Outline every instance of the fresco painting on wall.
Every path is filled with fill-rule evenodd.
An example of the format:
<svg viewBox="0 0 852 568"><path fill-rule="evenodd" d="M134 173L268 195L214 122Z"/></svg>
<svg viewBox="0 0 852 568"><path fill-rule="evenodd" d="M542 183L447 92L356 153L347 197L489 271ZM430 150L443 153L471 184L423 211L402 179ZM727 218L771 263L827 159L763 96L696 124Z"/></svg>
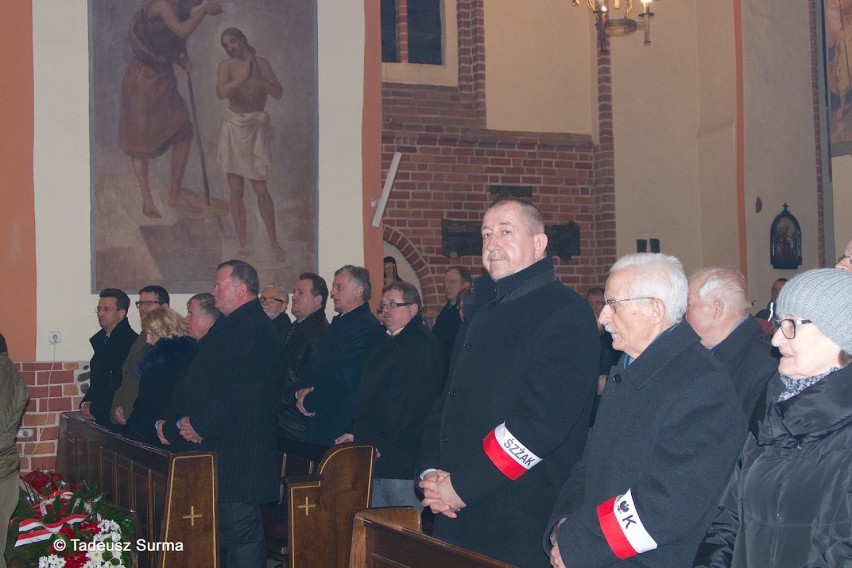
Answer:
<svg viewBox="0 0 852 568"><path fill-rule="evenodd" d="M317 268L317 199L316 1L297 0L246 0L217 3L195 0L90 0L90 107L93 291L112 286L134 291L146 284L160 284L179 294L209 290L215 264L233 257L248 260L258 269L262 282L291 283L300 272Z"/></svg>
<svg viewBox="0 0 852 568"><path fill-rule="evenodd" d="M832 156L844 155L852 153L852 0L824 0L826 59L826 78L830 112L829 125L831 140Z"/></svg>

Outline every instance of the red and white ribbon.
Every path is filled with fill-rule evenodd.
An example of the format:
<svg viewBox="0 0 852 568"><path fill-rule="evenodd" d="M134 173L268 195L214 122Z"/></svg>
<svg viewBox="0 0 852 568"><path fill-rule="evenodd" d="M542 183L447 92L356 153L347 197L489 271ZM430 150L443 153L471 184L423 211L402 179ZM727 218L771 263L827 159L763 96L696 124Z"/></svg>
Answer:
<svg viewBox="0 0 852 568"><path fill-rule="evenodd" d="M487 434L483 440L483 447L487 456L502 473L514 481L541 461L539 457L522 444L511 432L506 429L505 422Z"/></svg>
<svg viewBox="0 0 852 568"><path fill-rule="evenodd" d="M622 560L657 548L657 544L645 528L634 503L631 490L625 494L611 499L597 506L599 523L607 542L615 555Z"/></svg>

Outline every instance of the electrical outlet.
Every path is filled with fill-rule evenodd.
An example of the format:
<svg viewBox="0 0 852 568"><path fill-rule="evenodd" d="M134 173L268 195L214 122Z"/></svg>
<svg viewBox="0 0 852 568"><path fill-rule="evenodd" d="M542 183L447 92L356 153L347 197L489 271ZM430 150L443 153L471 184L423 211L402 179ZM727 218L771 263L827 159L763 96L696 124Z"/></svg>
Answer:
<svg viewBox="0 0 852 568"><path fill-rule="evenodd" d="M49 339L49 344L53 345L61 343L61 333L58 331L51 331L48 333Z"/></svg>
<svg viewBox="0 0 852 568"><path fill-rule="evenodd" d="M34 435L34 429L22 428L17 431L16 438L21 439L31 439Z"/></svg>

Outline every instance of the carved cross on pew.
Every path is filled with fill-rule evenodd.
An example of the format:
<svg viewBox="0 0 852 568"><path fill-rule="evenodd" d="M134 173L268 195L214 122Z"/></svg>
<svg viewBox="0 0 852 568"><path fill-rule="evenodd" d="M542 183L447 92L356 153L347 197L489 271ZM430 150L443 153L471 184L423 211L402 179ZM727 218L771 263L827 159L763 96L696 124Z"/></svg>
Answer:
<svg viewBox="0 0 852 568"><path fill-rule="evenodd" d="M191 526L195 527L194 526L194 522L195 518L201 518L204 516L201 514L195 514L194 511L194 506L191 506L191 511L189 515L186 515L182 517L182 518L191 520Z"/></svg>
<svg viewBox="0 0 852 568"><path fill-rule="evenodd" d="M305 499L305 503L306 504L297 506L297 508L301 508L305 509L305 515L309 517L309 509L313 507L314 508L317 506L314 504L309 504L309 499L306 495Z"/></svg>

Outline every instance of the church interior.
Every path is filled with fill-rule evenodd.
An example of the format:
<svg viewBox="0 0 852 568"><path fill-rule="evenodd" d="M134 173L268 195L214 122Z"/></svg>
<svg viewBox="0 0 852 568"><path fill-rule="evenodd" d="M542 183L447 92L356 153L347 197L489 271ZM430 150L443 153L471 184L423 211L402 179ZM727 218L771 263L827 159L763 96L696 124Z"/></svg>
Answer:
<svg viewBox="0 0 852 568"><path fill-rule="evenodd" d="M756 310L766 304L773 281L812 268L832 266L852 234L845 219L852 208L852 135L844 139L844 119L832 81L830 17L820 0L790 2L669 0L653 1L653 18L635 2L636 33L601 37L586 0L433 0L432 51L411 40L406 2L398 0L392 13L378 0L314 0L315 19L316 187L315 223L300 224L298 232L315 231L315 266L298 266L330 278L345 263L367 267L380 290L383 257L394 256L403 279L414 282L423 295L427 320L443 306L443 273L451 264L467 266L475 276L483 273L477 242L483 209L500 195L527 197L542 210L559 279L582 294L605 281L611 263L631 251L665 252L680 258L688 273L703 266L726 265L745 274ZM77 408L82 396L80 378L90 357L97 299L94 223L99 211L92 180L90 34L89 3L83 0L21 0L6 5L3 121L6 126L0 154L5 176L1 212L3 286L0 327L32 395L21 426L30 434L18 441L22 472L55 467L60 413ZM795 218L797 262L778 262L774 244L776 220ZM220 258L190 266L199 288L174 294L172 304L181 307L193 293L207 291ZM127 245L127 276L137 269ZM130 162L113 165L129 176ZM138 329L139 317L131 310L131 324ZM150 282L137 282L128 293Z"/></svg>

